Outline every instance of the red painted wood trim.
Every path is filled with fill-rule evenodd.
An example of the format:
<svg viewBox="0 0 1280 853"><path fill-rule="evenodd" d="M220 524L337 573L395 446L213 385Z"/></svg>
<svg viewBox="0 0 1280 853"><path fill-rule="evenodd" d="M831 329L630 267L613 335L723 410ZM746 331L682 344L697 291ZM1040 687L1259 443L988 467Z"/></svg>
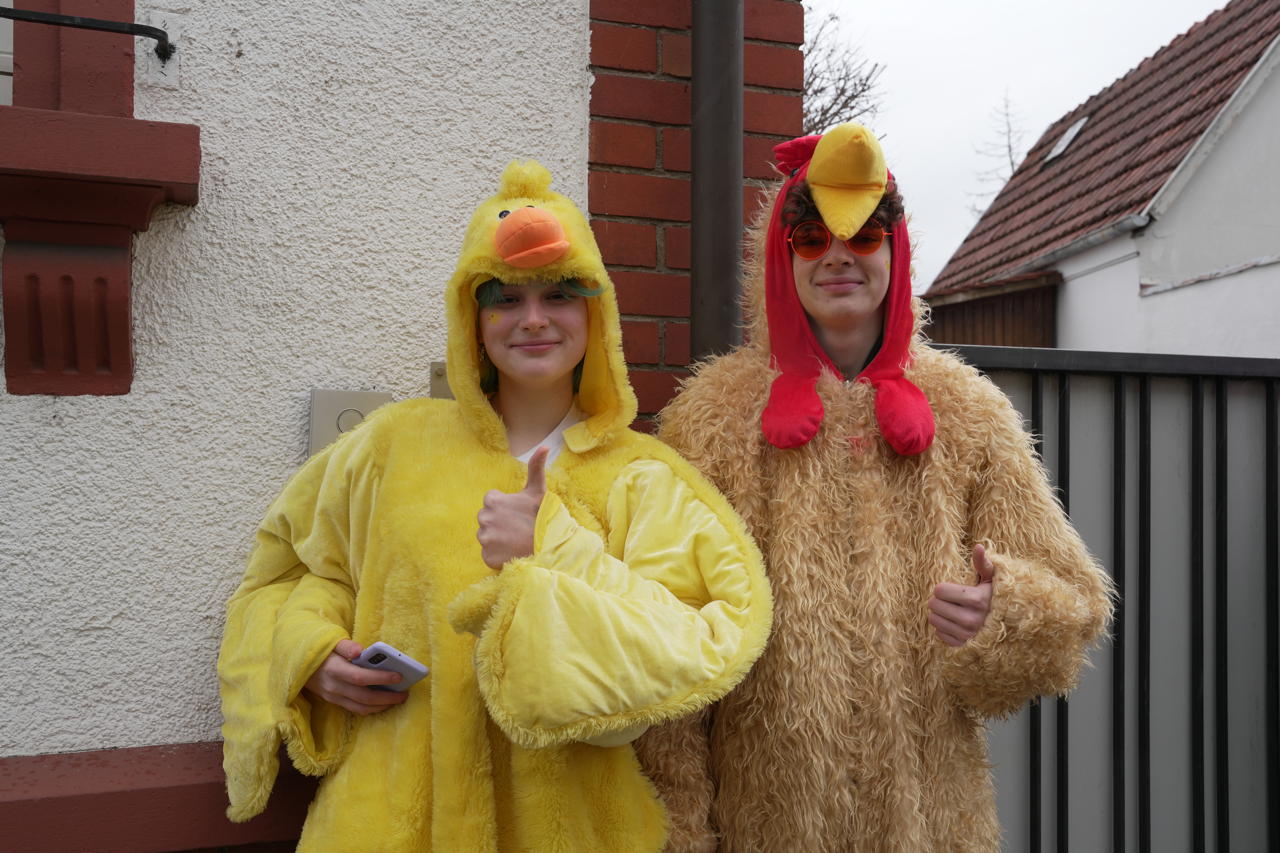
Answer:
<svg viewBox="0 0 1280 853"><path fill-rule="evenodd" d="M60 81L61 34L64 28L41 24L13 22L14 58L13 105L56 110L60 108ZM60 13L58 0L15 0L14 8L45 13Z"/></svg>
<svg viewBox="0 0 1280 853"><path fill-rule="evenodd" d="M4 360L6 387L10 394L125 394L130 390L133 373L131 297L132 235L147 228L153 210L165 198L162 187L0 174L0 220L5 223L5 242L0 272L3 284Z"/></svg>
<svg viewBox="0 0 1280 853"><path fill-rule="evenodd" d="M0 106L0 175L43 176L79 180L152 185L164 190L164 200L191 205L197 204L200 169L200 127L193 125L31 108Z"/></svg>
<svg viewBox="0 0 1280 853"><path fill-rule="evenodd" d="M225 818L226 801L220 743L210 742L0 759L0 850L34 853L137 853L184 850L297 839L316 782L300 775L284 761L267 811L245 824L233 824Z"/></svg>
<svg viewBox="0 0 1280 853"><path fill-rule="evenodd" d="M133 114L133 74L135 38L130 36L23 22L14 22L14 65L13 104L21 106L128 117ZM134 21L134 0L16 0L16 9L128 22Z"/></svg>
<svg viewBox="0 0 1280 853"><path fill-rule="evenodd" d="M198 201L200 151L198 126L133 119L134 37L17 21L14 31L14 107L0 107L0 223L7 233L1 262L6 390L14 394L122 394L130 391L133 375L131 297L132 234L147 230L153 210L164 201L193 205ZM121 21L133 21L134 0L18 0L19 9Z"/></svg>
<svg viewBox="0 0 1280 853"><path fill-rule="evenodd" d="M132 245L133 233L131 228L121 225L57 222L37 222L10 218L6 224L6 236L9 243L53 243L78 246L105 246L127 248ZM0 192L4 192L9 185L0 179Z"/></svg>
<svg viewBox="0 0 1280 853"><path fill-rule="evenodd" d="M125 394L130 388L133 366L131 335L130 271L132 259L131 232L120 228L127 240L124 246L77 246L72 250L57 244L6 241L3 263L3 311L6 319L4 355L7 390L12 394Z"/></svg>
<svg viewBox="0 0 1280 853"><path fill-rule="evenodd" d="M165 199L163 187L54 179L7 175L0 166L0 221L4 221L8 240L25 239L36 241L75 244L77 240L53 235L57 230L51 226L71 223L125 227L132 231L146 231L154 208ZM43 231L32 231L35 222L47 222L51 225Z"/></svg>

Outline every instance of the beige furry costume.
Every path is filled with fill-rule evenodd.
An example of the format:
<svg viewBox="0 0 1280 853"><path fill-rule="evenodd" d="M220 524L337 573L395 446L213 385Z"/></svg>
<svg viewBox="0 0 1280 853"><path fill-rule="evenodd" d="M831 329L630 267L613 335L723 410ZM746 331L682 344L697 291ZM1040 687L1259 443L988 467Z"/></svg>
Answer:
<svg viewBox="0 0 1280 853"><path fill-rule="evenodd" d="M637 743L643 765L663 795L674 825L668 851L717 850L758 853L842 851L995 851L1000 837L986 755L984 718L1012 713L1034 696L1067 691L1110 617L1109 582L1062 514L1015 409L992 383L952 356L930 349L915 332L904 377L925 393L937 426L932 444L916 455L899 455L882 436L874 409L875 389L866 381L844 381L824 370L816 384L826 414L813 440L785 451L767 442L760 423L773 379L764 299L762 234L747 285L750 344L702 366L663 414L660 434L730 498L763 550L775 597L775 628L764 654L742 684L710 711L651 731ZM996 568L991 611L980 633L960 649L943 645L928 622L927 603L937 582L974 583L970 557L974 543L984 543Z"/></svg>

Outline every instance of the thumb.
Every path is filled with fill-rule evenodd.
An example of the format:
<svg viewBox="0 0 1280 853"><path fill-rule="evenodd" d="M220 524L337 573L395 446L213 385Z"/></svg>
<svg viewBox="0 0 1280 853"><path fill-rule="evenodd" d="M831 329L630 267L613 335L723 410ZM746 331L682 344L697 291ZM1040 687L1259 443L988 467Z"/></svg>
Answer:
<svg viewBox="0 0 1280 853"><path fill-rule="evenodd" d="M546 490L545 471L546 460L550 451L545 447L539 447L530 459L528 466L528 477L524 492L539 499L544 495Z"/></svg>
<svg viewBox="0 0 1280 853"><path fill-rule="evenodd" d="M351 639L343 639L338 641L333 651L341 657L349 661L354 659L360 655L364 650L363 646Z"/></svg>
<svg viewBox="0 0 1280 853"><path fill-rule="evenodd" d="M977 584L991 583L993 579L995 571L995 566L986 555L985 548L981 543L974 546L972 561L978 579Z"/></svg>

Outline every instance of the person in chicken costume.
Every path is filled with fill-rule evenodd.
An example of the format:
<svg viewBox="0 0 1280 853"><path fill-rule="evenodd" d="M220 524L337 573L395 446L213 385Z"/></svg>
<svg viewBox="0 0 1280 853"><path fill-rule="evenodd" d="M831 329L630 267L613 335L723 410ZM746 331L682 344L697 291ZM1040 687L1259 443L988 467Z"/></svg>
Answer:
<svg viewBox="0 0 1280 853"><path fill-rule="evenodd" d="M671 851L806 851L996 851L999 839L983 720L1013 713L1033 696L1067 692L1109 619L1111 586L1063 515L1016 410L993 384L951 355L929 348L918 333L921 309L910 293L910 240L900 197L876 138L861 125L847 124L776 147L782 180L747 280L748 343L701 366L662 415L659 434L727 494L763 550L775 598L775 625L767 650L741 685L709 711L650 731L636 744L672 815Z"/></svg>
<svg viewBox="0 0 1280 853"><path fill-rule="evenodd" d="M281 742L299 771L323 777L303 830L300 851L659 851L666 837L666 819L656 791L642 773L630 742L645 728L701 709L737 684L764 647L771 620L771 597L760 556L739 518L721 495L665 444L629 429L637 408L623 361L615 295L587 221L568 199L550 190L550 174L533 161L508 166L497 194L475 210L447 294L449 384L457 400L415 399L384 406L305 464L266 513L243 582L231 599L219 663L230 818L242 822L263 810L276 776ZM374 640L384 641L431 667L428 677L402 693L375 690L399 677L349 663Z"/></svg>

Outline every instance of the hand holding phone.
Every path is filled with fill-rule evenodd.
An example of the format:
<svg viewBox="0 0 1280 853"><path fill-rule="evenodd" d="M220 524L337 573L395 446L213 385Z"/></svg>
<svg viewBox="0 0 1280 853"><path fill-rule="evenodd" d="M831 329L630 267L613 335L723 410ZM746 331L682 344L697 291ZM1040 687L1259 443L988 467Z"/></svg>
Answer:
<svg viewBox="0 0 1280 853"><path fill-rule="evenodd" d="M357 666L353 662L364 650L360 644L350 639L341 639L308 679L303 689L316 699L328 702L360 716L380 713L404 702L409 698L409 693L374 689L374 685L387 683L389 679L403 679L397 672L381 671L377 667Z"/></svg>
<svg viewBox="0 0 1280 853"><path fill-rule="evenodd" d="M371 685L371 689L404 692L427 675L429 668L387 643L379 641L370 645L357 657L350 662L356 665L372 669L388 670L400 673L402 679L398 684L384 685Z"/></svg>

